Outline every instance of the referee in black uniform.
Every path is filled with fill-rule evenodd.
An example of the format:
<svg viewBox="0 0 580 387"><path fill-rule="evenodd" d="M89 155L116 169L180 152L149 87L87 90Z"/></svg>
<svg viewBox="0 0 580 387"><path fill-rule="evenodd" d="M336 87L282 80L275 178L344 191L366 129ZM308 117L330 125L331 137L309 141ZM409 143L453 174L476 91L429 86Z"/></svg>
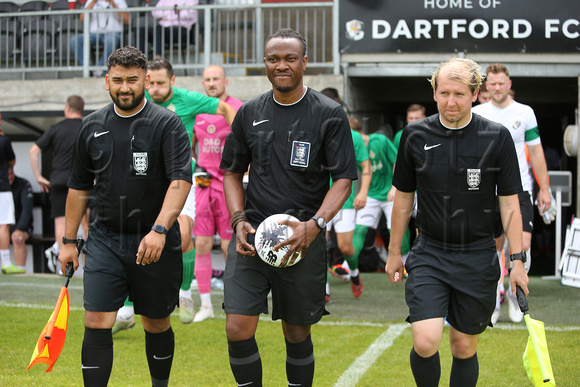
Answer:
<svg viewBox="0 0 580 387"><path fill-rule="evenodd" d="M116 50L109 58L107 65L106 88L114 102L88 116L84 119L75 143L66 210L64 246L59 258L64 272L67 264L73 261L75 270L78 266L78 257L74 242L81 217L84 213L89 193L95 180L95 194L99 209L96 222L89 230L84 277L85 334L82 349L82 367L85 386L106 386L111 372L113 360L112 329L118 311L128 294L134 302L135 312L141 315L146 339L146 353L153 386L167 386L174 352L174 338L169 316L177 304L182 275L181 241L179 227L176 221L191 187L191 149L185 128L177 115L169 110L146 101L143 93L149 85L146 56L131 45Z"/></svg>
<svg viewBox="0 0 580 387"><path fill-rule="evenodd" d="M238 385L262 386L262 366L257 344L254 337L260 313L268 313L268 294L271 289L273 305L272 319L281 319L287 350L286 369L289 386L311 386L314 374L314 355L309 326L318 322L325 313L326 251L326 222L333 218L350 194L352 181L357 178L354 149L346 115L339 104L303 85L303 75L307 62L305 38L291 29L282 29L268 38L265 47L265 67L273 90L245 103L237 113L226 141L221 166L225 170L224 191L235 234L229 245L224 280L224 307L226 314L226 328L231 369ZM294 253L302 252L304 258L295 265L285 268L275 268L262 261L246 240L266 217L279 213L288 213L298 218L301 222L286 222L294 231L293 237L273 248L291 245L284 259L294 259ZM242 179L250 164L249 183L244 194ZM329 190L330 177L334 183Z"/></svg>
<svg viewBox="0 0 580 387"><path fill-rule="evenodd" d="M527 295L528 278L524 266L525 254L522 250L522 226L518 195L522 188L515 148L509 131L503 126L471 113L472 103L476 100L482 79L479 66L472 60L456 58L439 65L431 80L439 113L407 126L402 135L393 183L397 187L392 217L392 230L386 271L391 282L400 282L403 278L403 263L400 252L401 241L411 215L415 189L418 197L417 224L419 235L405 264L408 274L405 290L413 336L413 346L410 357L411 369L418 386L438 386L441 372L438 350L446 317L450 325L449 337L453 361L449 386L476 386L479 367L477 356L478 335L489 325L495 305L497 281L500 275L494 241L494 216L496 189L500 204L502 221L512 250L513 271L510 278L514 291L519 284Z"/></svg>

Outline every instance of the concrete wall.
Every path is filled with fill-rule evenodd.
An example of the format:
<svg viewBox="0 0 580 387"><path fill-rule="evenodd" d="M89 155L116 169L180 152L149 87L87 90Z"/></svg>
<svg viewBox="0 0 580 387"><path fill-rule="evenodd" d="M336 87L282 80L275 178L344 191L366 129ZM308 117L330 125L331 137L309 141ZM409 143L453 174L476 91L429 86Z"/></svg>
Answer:
<svg viewBox="0 0 580 387"><path fill-rule="evenodd" d="M78 94L85 99L85 109L90 110L97 109L111 102L110 97L105 89L105 83L104 78L72 78L74 79L24 81L20 80L10 81L0 81L0 105L3 111L46 111L61 110L68 95ZM271 89L271 85L266 76L234 76L229 78L229 86L227 90L229 94L243 101L248 100ZM306 75L304 81L306 85L316 90L321 90L327 87L334 87L341 92L343 88L343 75L316 75L310 76ZM200 76L176 76L176 86L204 93L201 83L202 79Z"/></svg>

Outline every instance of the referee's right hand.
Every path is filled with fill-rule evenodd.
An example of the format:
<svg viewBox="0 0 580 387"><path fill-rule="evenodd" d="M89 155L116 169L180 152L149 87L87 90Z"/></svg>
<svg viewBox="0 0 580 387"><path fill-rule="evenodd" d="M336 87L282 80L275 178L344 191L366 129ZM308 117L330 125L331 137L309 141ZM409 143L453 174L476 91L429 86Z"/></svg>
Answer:
<svg viewBox="0 0 580 387"><path fill-rule="evenodd" d="M387 260L385 271L387 274L391 283L403 282L404 276L404 265L401 254L393 251L389 250L389 254Z"/></svg>

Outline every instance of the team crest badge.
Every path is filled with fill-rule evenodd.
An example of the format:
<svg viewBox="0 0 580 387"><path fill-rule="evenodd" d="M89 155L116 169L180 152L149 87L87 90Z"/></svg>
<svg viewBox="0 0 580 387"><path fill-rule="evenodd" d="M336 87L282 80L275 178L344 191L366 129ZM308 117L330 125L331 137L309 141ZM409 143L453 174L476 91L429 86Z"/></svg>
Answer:
<svg viewBox="0 0 580 387"><path fill-rule="evenodd" d="M521 121L515 121L512 126L513 129L515 130L519 129L522 124Z"/></svg>
<svg viewBox="0 0 580 387"><path fill-rule="evenodd" d="M347 22L346 25L346 34L347 38L356 41L362 40L364 37L364 24L362 21L355 19L352 20Z"/></svg>
<svg viewBox="0 0 580 387"><path fill-rule="evenodd" d="M309 156L310 148L311 144L307 142L294 141L292 146L292 150L290 162L290 165L300 167L304 167L304 168L308 167L309 161Z"/></svg>
<svg viewBox="0 0 580 387"><path fill-rule="evenodd" d="M135 171L136 175L147 175L148 163L148 159L147 152L134 152L133 155L133 167Z"/></svg>
<svg viewBox="0 0 580 387"><path fill-rule="evenodd" d="M171 104L167 106L167 109L175 113L176 112L176 108L174 104L172 102Z"/></svg>
<svg viewBox="0 0 580 387"><path fill-rule="evenodd" d="M467 183L469 187L469 190L478 190L481 182L481 169L467 169Z"/></svg>
<svg viewBox="0 0 580 387"><path fill-rule="evenodd" d="M213 134L216 132L216 128L215 125L212 124L207 127L207 131L209 134Z"/></svg>

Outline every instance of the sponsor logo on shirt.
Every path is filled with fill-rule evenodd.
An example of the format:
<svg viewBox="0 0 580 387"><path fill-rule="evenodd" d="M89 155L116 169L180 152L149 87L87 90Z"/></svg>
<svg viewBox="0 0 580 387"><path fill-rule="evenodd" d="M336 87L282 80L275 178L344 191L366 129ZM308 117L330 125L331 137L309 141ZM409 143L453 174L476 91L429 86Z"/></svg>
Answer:
<svg viewBox="0 0 580 387"><path fill-rule="evenodd" d="M216 132L216 128L215 125L211 124L213 125L209 125L208 124L207 131L209 134L213 134Z"/></svg>
<svg viewBox="0 0 580 387"><path fill-rule="evenodd" d="M481 182L481 169L467 169L467 183L469 187L468 189L471 190L479 190L479 186Z"/></svg>

